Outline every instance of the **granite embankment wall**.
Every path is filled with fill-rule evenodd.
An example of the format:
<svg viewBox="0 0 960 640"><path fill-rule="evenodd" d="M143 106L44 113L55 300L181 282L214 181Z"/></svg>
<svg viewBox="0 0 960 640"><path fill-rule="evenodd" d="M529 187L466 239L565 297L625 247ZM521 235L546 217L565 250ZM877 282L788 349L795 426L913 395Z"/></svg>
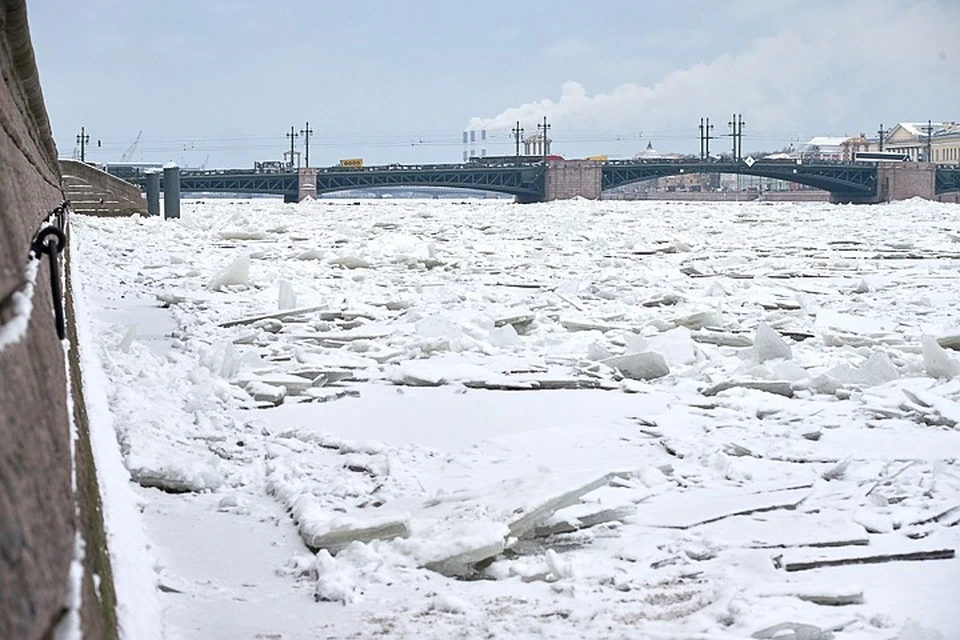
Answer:
<svg viewBox="0 0 960 640"><path fill-rule="evenodd" d="M47 638L64 615L69 573L79 529L86 544L82 620L85 638L115 638L115 625L112 621L112 588L102 538L97 487L88 445L82 437L76 442L77 492L72 487L73 473L65 351L55 329L49 265L44 261L36 272L35 286L29 286L31 240L51 211L63 202L60 173L29 34L25 0L0 0L0 130L0 638ZM93 573L103 577L98 588L105 601L102 607L94 593Z"/></svg>

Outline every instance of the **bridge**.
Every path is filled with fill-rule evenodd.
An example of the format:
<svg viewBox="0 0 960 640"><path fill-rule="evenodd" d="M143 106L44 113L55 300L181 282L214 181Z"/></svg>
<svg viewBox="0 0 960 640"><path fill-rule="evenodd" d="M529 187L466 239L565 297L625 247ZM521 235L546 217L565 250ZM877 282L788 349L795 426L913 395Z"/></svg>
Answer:
<svg viewBox="0 0 960 640"><path fill-rule="evenodd" d="M795 160L721 161L695 159L615 160L604 162L585 160L542 160L522 156L518 159L481 160L462 164L405 165L398 164L354 168L332 167L271 172L244 170L182 171L180 181L181 191L188 192L282 195L286 201L295 202L306 196L348 190L392 187L440 187L481 190L512 195L520 202L548 201L578 196L599 199L604 191L643 181L684 174L729 173L788 181L830 192L832 202L870 203L916 197L960 202L960 167L941 167L922 163L800 162ZM125 177L143 186L144 178L140 174Z"/></svg>

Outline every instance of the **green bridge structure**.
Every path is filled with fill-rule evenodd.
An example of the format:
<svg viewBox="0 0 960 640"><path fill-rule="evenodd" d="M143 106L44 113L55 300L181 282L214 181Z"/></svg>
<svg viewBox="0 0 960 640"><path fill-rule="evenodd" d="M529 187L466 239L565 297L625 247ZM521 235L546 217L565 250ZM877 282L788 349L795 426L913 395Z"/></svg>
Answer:
<svg viewBox="0 0 960 640"><path fill-rule="evenodd" d="M635 183L676 175L726 173L788 181L829 192L833 203L872 203L916 197L953 202L960 202L960 168L908 162L887 163L774 160L745 161L686 159L592 161L588 160L543 160L522 157L515 159L449 164L390 165L349 168L339 166L282 171L230 170L185 170L180 173L180 190L186 193L213 193L279 195L291 203L307 197L342 191L394 187L437 187L478 190L513 195L518 202L539 202L578 197L601 199L603 192ZM143 186L146 177L139 173L119 176Z"/></svg>

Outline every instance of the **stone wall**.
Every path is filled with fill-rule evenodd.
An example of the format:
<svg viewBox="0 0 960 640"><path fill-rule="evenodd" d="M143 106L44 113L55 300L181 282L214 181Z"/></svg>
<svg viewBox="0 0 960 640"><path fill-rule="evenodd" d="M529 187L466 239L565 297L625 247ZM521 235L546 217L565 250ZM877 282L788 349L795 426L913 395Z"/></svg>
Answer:
<svg viewBox="0 0 960 640"><path fill-rule="evenodd" d="M600 199L602 187L602 172L603 162L588 160L554 160L548 162L546 175L545 196L545 201L568 199L580 196L589 199Z"/></svg>
<svg viewBox="0 0 960 640"><path fill-rule="evenodd" d="M74 540L74 503L71 488L71 466L63 352L54 328L48 268L39 269L29 328L20 341L4 346L0 352L0 561L0 638L39 638L51 627L61 613ZM56 157L32 55L24 0L0 0L0 68L6 81L0 87L0 219L0 323L14 319L12 295L24 287L30 241L44 217L63 200Z"/></svg>
<svg viewBox="0 0 960 640"><path fill-rule="evenodd" d="M953 192L938 194L935 198L936 201L946 203L960 204L960 192Z"/></svg>
<svg viewBox="0 0 960 640"><path fill-rule="evenodd" d="M57 156L42 95L29 34L25 0L0 0L0 68L4 81L0 86L0 305L0 325L7 330L0 344L0 638L34 639L47 638L63 615L69 568L74 557L78 503L83 514L89 495L72 489L72 466L64 351L55 331L49 265L39 267L31 299L27 272L30 243L41 224L63 200ZM93 594L92 570L88 570L83 581L84 603L93 612L83 616L84 636L96 639L113 635ZM96 476L90 466L77 470L82 479ZM32 299L32 309L26 310L21 300ZM25 330L12 331L13 327L25 320ZM88 547L87 557L95 558L97 549ZM108 573L100 569L99 574L109 583ZM94 538L85 532L85 541Z"/></svg>

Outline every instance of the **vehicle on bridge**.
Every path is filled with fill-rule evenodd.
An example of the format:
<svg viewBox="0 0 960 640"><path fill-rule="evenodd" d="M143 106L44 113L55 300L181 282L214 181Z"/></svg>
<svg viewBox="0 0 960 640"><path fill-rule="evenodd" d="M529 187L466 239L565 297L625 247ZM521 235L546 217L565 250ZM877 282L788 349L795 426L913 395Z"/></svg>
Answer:
<svg viewBox="0 0 960 640"><path fill-rule="evenodd" d="M158 162L127 162L108 162L104 164L96 166L104 171L129 182L133 182L140 178L148 171L157 171L162 170L164 163Z"/></svg>
<svg viewBox="0 0 960 640"><path fill-rule="evenodd" d="M255 173L279 173L289 171L290 167L284 161L255 161L254 166Z"/></svg>
<svg viewBox="0 0 960 640"><path fill-rule="evenodd" d="M854 155L854 161L859 162L905 162L910 160L910 155L900 152L874 151L876 152L856 152Z"/></svg>
<svg viewBox="0 0 960 640"><path fill-rule="evenodd" d="M359 169L363 168L364 164L362 158L351 158L347 159L341 159L339 162L339 166L343 168L355 169Z"/></svg>

